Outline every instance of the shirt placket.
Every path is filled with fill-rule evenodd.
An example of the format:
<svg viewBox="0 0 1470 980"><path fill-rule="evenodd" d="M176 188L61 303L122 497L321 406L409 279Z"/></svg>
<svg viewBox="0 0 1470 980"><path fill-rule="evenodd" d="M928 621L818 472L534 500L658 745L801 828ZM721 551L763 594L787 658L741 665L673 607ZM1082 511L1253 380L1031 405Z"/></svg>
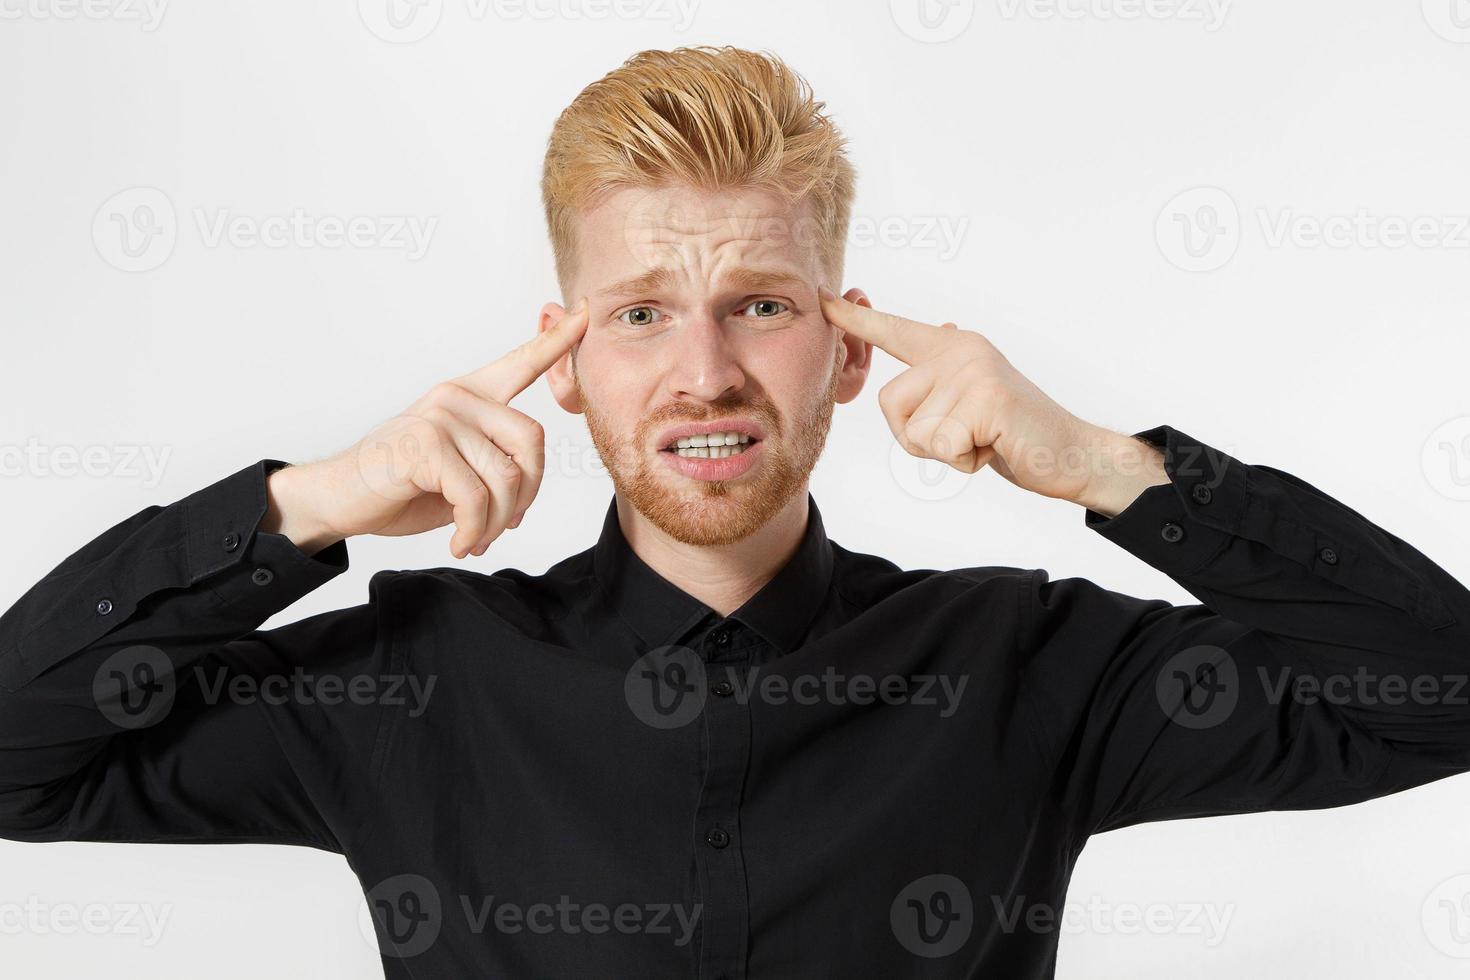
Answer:
<svg viewBox="0 0 1470 980"><path fill-rule="evenodd" d="M749 917L739 815L750 750L749 703L737 694L742 686L734 682L744 677L750 663L751 645L740 642L734 622L722 619L705 632L698 647L706 663L709 688L702 714L707 760L706 775L696 814L695 862L702 895L703 942L700 947L700 980L744 980Z"/></svg>

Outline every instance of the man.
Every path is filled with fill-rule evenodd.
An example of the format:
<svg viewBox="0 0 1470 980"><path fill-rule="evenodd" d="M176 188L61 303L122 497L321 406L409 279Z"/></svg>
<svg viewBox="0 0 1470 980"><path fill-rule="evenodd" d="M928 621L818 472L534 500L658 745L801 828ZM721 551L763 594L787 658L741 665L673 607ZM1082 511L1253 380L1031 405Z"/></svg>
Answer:
<svg viewBox="0 0 1470 980"><path fill-rule="evenodd" d="M1414 548L1287 472L1235 460L1165 424L1130 437L1083 422L1036 389L980 333L879 314L856 288L836 297L854 180L840 137L802 80L774 58L729 48L644 52L583 91L555 124L542 188L564 298L543 308L537 336L492 364L444 383L339 456L295 466L263 459L173 504L145 509L74 553L0 619L0 832L10 839L293 843L341 852L364 884L388 977L1051 977L1068 877L1089 835L1146 821L1355 803L1470 769L1470 712L1448 694L1470 664L1470 593ZM893 435L909 452L972 472L988 466L1024 490L1078 503L1087 526L1178 581L1203 603L1179 607L1017 567L911 571L831 542L807 486L836 405L859 396L876 346L908 365L878 396ZM347 538L420 533L453 523L453 555L481 555L532 506L542 479L542 428L508 403L544 374L562 408L583 414L616 488L597 544L538 575L441 569L376 573L367 602L262 632L267 618L347 568ZM1413 681L1417 697L1384 698L1342 683L1364 675Z"/></svg>

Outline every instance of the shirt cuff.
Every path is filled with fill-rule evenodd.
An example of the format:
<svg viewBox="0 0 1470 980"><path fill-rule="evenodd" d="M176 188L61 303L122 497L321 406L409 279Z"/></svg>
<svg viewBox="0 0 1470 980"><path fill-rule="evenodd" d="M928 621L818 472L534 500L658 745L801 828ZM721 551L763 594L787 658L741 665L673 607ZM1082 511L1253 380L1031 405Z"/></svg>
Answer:
<svg viewBox="0 0 1470 980"><path fill-rule="evenodd" d="M266 482L269 473L287 464L278 460L261 460L164 508L155 508L114 529L120 539L104 555L73 570L64 565L32 589L6 616L15 618L3 637L9 646L0 652L0 686L12 691L60 661L87 648L126 623L148 597L171 590L209 589L224 605L214 609L247 631L349 567L345 542L339 542L309 557L283 535L256 532L268 505Z"/></svg>
<svg viewBox="0 0 1470 980"><path fill-rule="evenodd" d="M346 541L338 541L310 556L303 552L285 535L257 530L268 509L267 478L288 463L265 458L187 499L186 517L189 569L192 583L208 578L207 585L216 596L239 612L264 620L348 569L349 565Z"/></svg>
<svg viewBox="0 0 1470 980"><path fill-rule="evenodd" d="M1204 566L1226 548L1238 530L1251 494L1248 467L1243 463L1165 424L1133 434L1164 451L1164 468L1171 482L1149 487L1112 519L1089 508L1084 515L1084 525L1172 577L1185 576Z"/></svg>

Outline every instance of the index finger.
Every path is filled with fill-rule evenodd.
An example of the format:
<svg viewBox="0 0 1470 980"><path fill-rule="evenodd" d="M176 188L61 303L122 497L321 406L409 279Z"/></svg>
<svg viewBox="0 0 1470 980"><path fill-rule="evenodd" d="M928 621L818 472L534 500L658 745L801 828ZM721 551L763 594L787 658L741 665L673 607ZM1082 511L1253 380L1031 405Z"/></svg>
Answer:
<svg viewBox="0 0 1470 980"><path fill-rule="evenodd" d="M461 384L482 397L504 404L523 391L560 359L584 335L588 322L588 301L584 298L577 308L563 315L561 319L494 361L459 378Z"/></svg>
<svg viewBox="0 0 1470 980"><path fill-rule="evenodd" d="M854 303L834 294L821 296L821 308L827 320L847 332L875 345L908 364L912 365L939 354L952 335L942 327L911 320Z"/></svg>

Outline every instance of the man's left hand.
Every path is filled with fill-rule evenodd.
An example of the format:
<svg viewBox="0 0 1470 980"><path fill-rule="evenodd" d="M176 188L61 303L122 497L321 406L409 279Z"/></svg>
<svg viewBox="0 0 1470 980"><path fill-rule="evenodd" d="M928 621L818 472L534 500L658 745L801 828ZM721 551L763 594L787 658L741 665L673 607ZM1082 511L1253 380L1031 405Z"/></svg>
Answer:
<svg viewBox="0 0 1470 980"><path fill-rule="evenodd" d="M1044 496L1071 501L1113 517L1150 485L1169 483L1160 451L1140 440L1088 423L1067 411L1019 372L985 336L950 323L936 326L877 311L859 294L856 303L820 288L823 313L828 322L900 359L908 368L883 386L879 393L879 405L896 439L911 455L940 461L968 474L989 465L1011 483Z"/></svg>

